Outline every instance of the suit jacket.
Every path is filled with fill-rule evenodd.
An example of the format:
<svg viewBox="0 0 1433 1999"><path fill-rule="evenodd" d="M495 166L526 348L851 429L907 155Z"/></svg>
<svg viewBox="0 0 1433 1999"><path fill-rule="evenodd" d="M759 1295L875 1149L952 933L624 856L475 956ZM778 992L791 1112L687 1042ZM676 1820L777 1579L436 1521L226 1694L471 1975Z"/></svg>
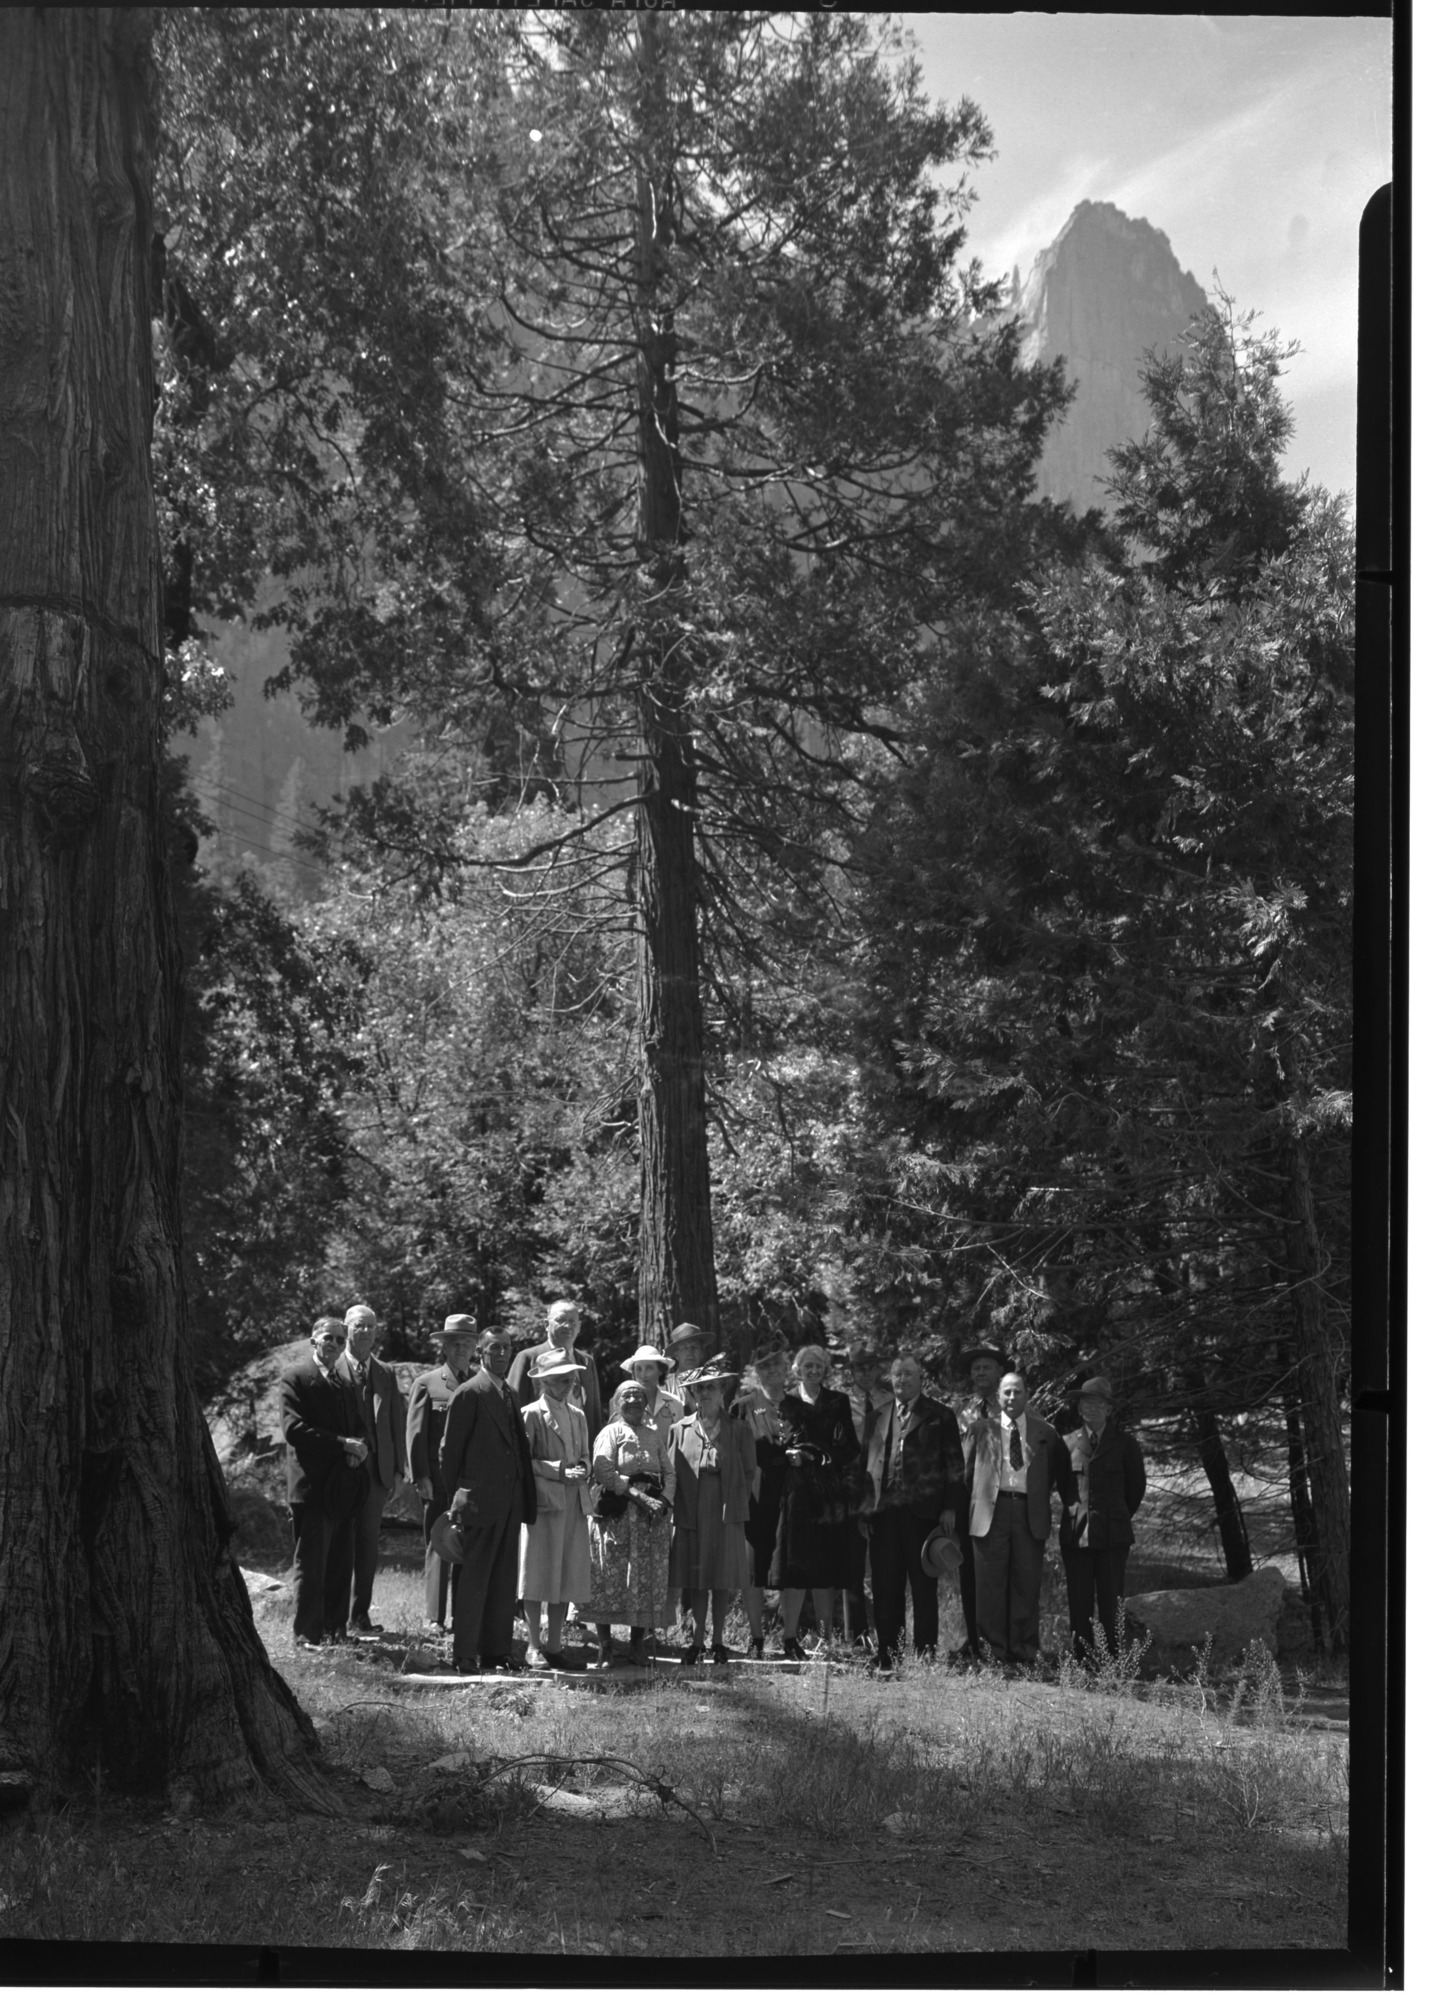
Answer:
<svg viewBox="0 0 1433 1999"><path fill-rule="evenodd" d="M521 1420L527 1436L536 1484L537 1509L539 1513L559 1511L563 1509L563 1470L578 1457L586 1461L590 1478L592 1463L586 1420L580 1408L569 1403L568 1407L576 1422L577 1448L574 1454L567 1453L563 1438L549 1413L545 1399L539 1398L521 1410ZM577 1485L584 1513L593 1514L596 1505L588 1479Z"/></svg>
<svg viewBox="0 0 1433 1999"><path fill-rule="evenodd" d="M1063 1510L1059 1537L1061 1547L1084 1546L1092 1551L1129 1546L1133 1544L1132 1516L1142 1501L1147 1486L1142 1450L1134 1436L1107 1420L1095 1453L1085 1459L1084 1450L1087 1434L1082 1427L1064 1440L1071 1457L1076 1499Z"/></svg>
<svg viewBox="0 0 1433 1999"><path fill-rule="evenodd" d="M723 1526L744 1524L748 1517L751 1489L757 1473L756 1443L748 1426L723 1412L719 1430L719 1470ZM669 1446L676 1475L673 1522L677 1528L695 1529L697 1522L698 1469L703 1442L695 1414L682 1417L673 1427Z"/></svg>
<svg viewBox="0 0 1433 1999"><path fill-rule="evenodd" d="M425 1477L433 1483L436 1495L446 1493L440 1470L440 1452L452 1398L461 1384L446 1363L417 1377L410 1393L406 1430L407 1475L412 1482Z"/></svg>
<svg viewBox="0 0 1433 1999"><path fill-rule="evenodd" d="M583 1366L583 1374L575 1380L573 1391L569 1391L570 1405L580 1408L586 1419L589 1437L595 1437L606 1421L595 1362L589 1355L574 1347L571 1358ZM530 1368L537 1355L549 1349L549 1341L545 1340L518 1352L510 1367L506 1381L517 1397L519 1405L525 1407L537 1398L541 1389L530 1380Z"/></svg>
<svg viewBox="0 0 1433 1999"><path fill-rule="evenodd" d="M1066 1505L1073 1503L1074 1488L1069 1456L1062 1439L1052 1426L1027 1406L1025 1416L1028 1463L1026 1485L1029 1527L1036 1540L1047 1539L1051 1527L1050 1493L1057 1490ZM998 1417L974 1421L965 1438L966 1481L969 1494L969 1533L976 1538L988 1533L993 1517L1000 1473L1000 1421Z"/></svg>
<svg viewBox="0 0 1433 1999"><path fill-rule="evenodd" d="M918 1518L935 1522L943 1511L954 1510L961 1531L966 1519L965 1470L958 1422L953 1409L921 1392L913 1403L901 1454L902 1472L899 1502ZM864 1456L865 1490L861 1511L869 1514L879 1509L883 1493L886 1446L892 1423L896 1420L898 1407L894 1398L872 1414L867 1424Z"/></svg>
<svg viewBox="0 0 1433 1999"><path fill-rule="evenodd" d="M439 1459L440 1476L453 1511L461 1512L463 1527L495 1526L505 1519L516 1494L519 1516L528 1525L536 1518L537 1500L528 1439L516 1403L504 1383L480 1367L452 1394Z"/></svg>
<svg viewBox="0 0 1433 1999"><path fill-rule="evenodd" d="M364 1424L364 1433L370 1448L370 1478L387 1493L406 1471L405 1411L396 1375L386 1363L371 1356L368 1363L365 1389L359 1391L354 1364L346 1351L337 1362L336 1370L349 1382L360 1402Z"/></svg>
<svg viewBox="0 0 1433 1999"><path fill-rule="evenodd" d="M311 1354L285 1368L280 1379L281 1430L286 1446L287 1493L290 1504L323 1503L326 1510L339 1514L346 1510L335 1501L336 1488L361 1482L366 1489L367 1473L358 1466L356 1482L343 1477L347 1459L342 1440L365 1436L359 1399L351 1382L335 1370L333 1378L327 1380Z"/></svg>

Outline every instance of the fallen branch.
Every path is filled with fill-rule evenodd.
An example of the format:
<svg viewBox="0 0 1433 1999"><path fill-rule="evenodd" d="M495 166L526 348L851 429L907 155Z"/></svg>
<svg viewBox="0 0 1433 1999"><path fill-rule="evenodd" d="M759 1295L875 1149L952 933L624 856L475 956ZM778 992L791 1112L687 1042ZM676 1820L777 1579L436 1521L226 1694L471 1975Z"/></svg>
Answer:
<svg viewBox="0 0 1433 1999"><path fill-rule="evenodd" d="M663 1805L675 1803L697 1824L710 1842L714 1856L719 1852L712 1829L696 1810L685 1802L673 1787L658 1778L652 1777L624 1759L600 1755L557 1758L548 1753L506 1759L489 1767L477 1781L477 1788L481 1788L499 1777L525 1767L540 1766L546 1768L556 1763L565 1771L582 1766L611 1768L625 1775L640 1788L652 1791ZM553 1783L549 1788L555 1790L559 1787Z"/></svg>

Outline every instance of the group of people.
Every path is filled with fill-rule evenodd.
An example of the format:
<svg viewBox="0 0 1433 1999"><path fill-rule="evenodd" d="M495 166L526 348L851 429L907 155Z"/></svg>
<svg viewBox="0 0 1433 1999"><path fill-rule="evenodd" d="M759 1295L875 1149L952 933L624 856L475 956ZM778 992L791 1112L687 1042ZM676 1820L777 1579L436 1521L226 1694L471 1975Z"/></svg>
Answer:
<svg viewBox="0 0 1433 1999"><path fill-rule="evenodd" d="M939 1577L957 1583L967 1637L950 1661L1038 1662L1043 1561L1056 1501L1075 1655L1114 1649L1133 1517L1146 1492L1138 1440L1114 1420L1111 1382L1094 1375L1074 1395L1079 1424L1064 1435L1029 1406L1025 1380L992 1345L960 1356L970 1393L957 1410L926 1392L922 1362L907 1353L886 1364L859 1348L845 1355L852 1393L833 1386L827 1348L770 1346L753 1355L745 1382L722 1354L705 1358L699 1328L677 1327L665 1352L643 1344L621 1363L622 1378L605 1405L594 1360L577 1348L580 1308L566 1299L550 1307L545 1339L517 1350L509 1332L453 1314L437 1337L442 1361L415 1381L405 1407L396 1375L373 1353L378 1321L366 1305L314 1325L311 1355L284 1372L281 1395L295 1545L295 1642L301 1649L369 1633L380 1518L398 1477L407 1475L424 1504L425 1610L430 1636L442 1636L450 1608L457 1671L522 1671L512 1647L515 1605L527 1623L527 1665L573 1666L563 1647L570 1615L596 1628L598 1666L653 1657L661 1633L682 1625L680 1658L725 1660L728 1612L741 1599L751 1658L765 1655L767 1592L778 1594L782 1656L806 1659L799 1626L809 1592L821 1648L842 1639L865 1648L877 1673L890 1673L905 1644L908 1599L914 1653L936 1658ZM614 1652L613 1627L626 1627L626 1653Z"/></svg>

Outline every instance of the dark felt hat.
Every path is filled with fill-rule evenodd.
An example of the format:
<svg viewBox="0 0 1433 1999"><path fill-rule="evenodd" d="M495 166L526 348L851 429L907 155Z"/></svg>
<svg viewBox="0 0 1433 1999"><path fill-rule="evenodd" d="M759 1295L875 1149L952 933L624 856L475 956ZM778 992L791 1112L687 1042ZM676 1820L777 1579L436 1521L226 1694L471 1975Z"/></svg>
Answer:
<svg viewBox="0 0 1433 1999"><path fill-rule="evenodd" d="M1009 1365L1008 1357L1002 1349L987 1343L981 1343L963 1351L959 1356L957 1365L963 1371L967 1371L974 1360L982 1357L992 1359L1005 1368Z"/></svg>
<svg viewBox="0 0 1433 1999"><path fill-rule="evenodd" d="M429 1536L429 1546L442 1560L451 1564L460 1564L464 1557L462 1533L446 1510L435 1520Z"/></svg>

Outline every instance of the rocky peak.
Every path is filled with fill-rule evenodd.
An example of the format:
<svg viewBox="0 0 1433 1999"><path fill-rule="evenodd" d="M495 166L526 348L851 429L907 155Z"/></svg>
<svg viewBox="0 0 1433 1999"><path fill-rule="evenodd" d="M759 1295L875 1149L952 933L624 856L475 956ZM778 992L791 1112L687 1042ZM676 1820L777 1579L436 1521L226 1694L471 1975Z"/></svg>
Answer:
<svg viewBox="0 0 1433 1999"><path fill-rule="evenodd" d="M1208 299L1193 275L1180 267L1167 237L1144 219L1131 219L1109 201L1081 201L1052 244L1037 255L1027 278L1012 273L1012 306L1026 327L1021 356L1028 361L1065 357L1067 376L1077 384L1076 401L1048 441L1040 468L1039 491L1050 498L1072 501L1077 511L1105 503L1099 480L1107 474L1106 452L1113 446L1144 433L1149 419L1138 376L1145 351L1173 349Z"/></svg>

